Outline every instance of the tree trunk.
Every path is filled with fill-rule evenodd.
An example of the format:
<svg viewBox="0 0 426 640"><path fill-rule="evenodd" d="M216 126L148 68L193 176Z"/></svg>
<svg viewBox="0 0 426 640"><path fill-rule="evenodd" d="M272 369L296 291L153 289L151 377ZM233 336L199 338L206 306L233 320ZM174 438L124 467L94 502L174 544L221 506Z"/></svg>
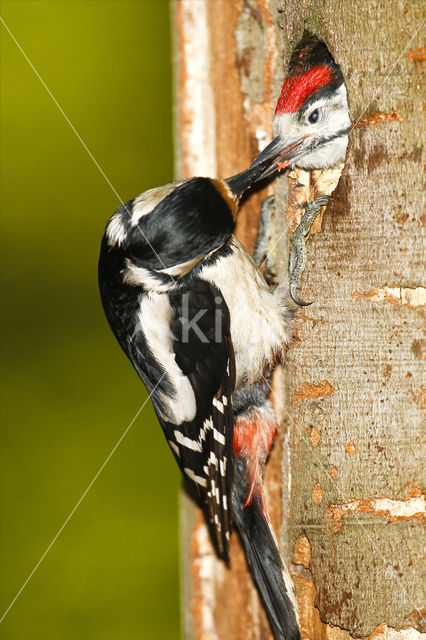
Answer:
<svg viewBox="0 0 426 640"><path fill-rule="evenodd" d="M425 290L421 285L424 217L421 197L422 68L425 52L420 47L422 7L420 0L402 2L315 0L175 0L174 7L176 74L176 120L177 176L214 175L225 177L245 169L264 143L270 140L273 111L291 51L307 29L325 42L344 73L354 128L343 174L317 233L308 239L308 257L303 283L305 298L316 302L296 316L293 341L285 367L276 372L272 396L281 425L265 475L267 499L285 562L290 564L299 605L303 638L348 640L364 637L417 639L425 621L421 608L421 528L424 521L424 496L421 491L421 422L424 405L422 375ZM232 535L230 568L216 558L200 512L185 494L182 498L183 627L185 640L246 640L272 637L236 534ZM325 176L296 171L275 180L276 205L272 244L280 273L286 269L288 233L295 225L295 203L301 195L312 198ZM260 202L269 191L253 195L242 207L237 229L238 238L252 251L256 237Z"/></svg>

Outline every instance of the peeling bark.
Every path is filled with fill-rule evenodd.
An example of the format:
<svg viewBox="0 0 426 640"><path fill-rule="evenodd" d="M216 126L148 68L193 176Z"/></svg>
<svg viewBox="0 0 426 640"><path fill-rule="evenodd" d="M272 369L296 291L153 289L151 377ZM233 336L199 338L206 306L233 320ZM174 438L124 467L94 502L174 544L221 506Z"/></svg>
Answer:
<svg viewBox="0 0 426 640"><path fill-rule="evenodd" d="M393 287L387 287L378 288L365 294L360 293L356 291L352 294L355 299L363 299L372 302L380 302L385 301L397 306L404 305L412 309L421 306L425 306L426 302L426 287L403 287L398 285Z"/></svg>
<svg viewBox="0 0 426 640"><path fill-rule="evenodd" d="M330 383L326 379L317 385L305 382L300 390L296 392L292 401L292 406L295 407L300 400L304 400L329 396L334 393L334 389Z"/></svg>
<svg viewBox="0 0 426 640"><path fill-rule="evenodd" d="M419 626L418 621L426 611L417 611L410 613L410 624L400 628L394 628L389 626L384 622L375 627L369 635L361 638L350 634L347 630L323 622L315 605L317 597L315 584L310 567L312 552L307 536L301 536L295 543L291 573L295 586L298 603L301 614L301 622L302 638L314 638L320 640L419 640L425 636L420 629L424 629L424 626ZM336 611L352 599L352 593L342 590L340 601L335 604Z"/></svg>
<svg viewBox="0 0 426 640"><path fill-rule="evenodd" d="M356 126L360 128L366 128L380 124L385 121L392 121L403 122L404 119L400 113L396 110L392 110L391 112L387 113L378 112L376 113L370 114L362 118L357 122Z"/></svg>
<svg viewBox="0 0 426 640"><path fill-rule="evenodd" d="M327 512L333 522L336 532L343 527L343 516L347 514L351 515L356 512L363 513L368 513L377 516L385 517L388 522L398 522L415 519L426 525L425 505L426 506L424 494L419 495L421 490L416 487L416 495L400 500L396 499L391 499L385 496L356 500L351 500L344 503L328 505Z"/></svg>
<svg viewBox="0 0 426 640"><path fill-rule="evenodd" d="M242 209L237 230L240 239L252 251L256 237L261 198L275 190L277 202L271 242L279 272L286 270L288 231L296 227L301 210L296 205L321 193L334 194L307 241L308 255L301 296L316 303L298 314L287 366L275 375L273 399L282 424L265 475L267 499L284 560L290 563L301 613L303 638L318 639L418 640L423 629L421 556L424 497L419 488L423 482L421 462L424 351L424 214L422 208L422 98L424 50L417 30L423 21L421 0L391 2L315 0L176 0L174 6L176 32L177 176L214 175L224 177L245 169L264 143L270 139L273 111L289 56L306 28L325 42L340 65L346 81L352 120L354 124L347 161L336 189L340 173L294 171L278 178L272 187L250 198ZM237 535L232 536L230 569L215 558L201 515L185 495L182 508L183 614L185 640L268 640L271 634L257 594L252 585Z"/></svg>

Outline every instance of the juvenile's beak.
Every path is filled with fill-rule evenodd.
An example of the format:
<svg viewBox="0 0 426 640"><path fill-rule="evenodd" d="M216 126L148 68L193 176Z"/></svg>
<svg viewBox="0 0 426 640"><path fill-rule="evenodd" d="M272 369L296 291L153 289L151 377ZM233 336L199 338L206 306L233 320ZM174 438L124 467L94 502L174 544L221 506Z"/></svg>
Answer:
<svg viewBox="0 0 426 640"><path fill-rule="evenodd" d="M309 149L312 142L312 136L306 136L292 140L286 140L281 136L277 136L254 160L250 168L258 167L262 164L265 168L256 179L255 182L262 180L272 174L276 171L284 168L291 164L292 161L301 156Z"/></svg>

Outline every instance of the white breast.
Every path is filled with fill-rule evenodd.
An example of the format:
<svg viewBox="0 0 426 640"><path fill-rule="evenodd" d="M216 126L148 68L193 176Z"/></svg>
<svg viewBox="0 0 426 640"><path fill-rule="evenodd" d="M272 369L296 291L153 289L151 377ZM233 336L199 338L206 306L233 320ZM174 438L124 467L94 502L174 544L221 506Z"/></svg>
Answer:
<svg viewBox="0 0 426 640"><path fill-rule="evenodd" d="M230 311L231 323L231 332L236 361L237 386L246 379L249 385L260 379L267 364L272 363L277 352L289 342L289 334L279 297L270 292L264 279L247 251L236 238L232 238L231 244L233 251L231 255L221 258L213 265L204 267L200 272L199 277L215 285L219 288Z"/></svg>

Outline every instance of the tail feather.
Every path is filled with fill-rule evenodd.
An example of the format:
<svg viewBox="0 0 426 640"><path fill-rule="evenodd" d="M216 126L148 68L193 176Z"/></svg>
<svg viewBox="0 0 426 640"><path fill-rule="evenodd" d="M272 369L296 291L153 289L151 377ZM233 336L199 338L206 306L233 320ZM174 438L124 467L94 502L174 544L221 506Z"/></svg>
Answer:
<svg viewBox="0 0 426 640"><path fill-rule="evenodd" d="M275 640L300 640L300 634L294 599L287 590L283 575L284 567L269 523L263 512L263 503L262 496L257 492L250 504L244 507L243 491L239 491L236 485L234 493L233 508L234 521L239 530L252 576L262 600L274 635Z"/></svg>

